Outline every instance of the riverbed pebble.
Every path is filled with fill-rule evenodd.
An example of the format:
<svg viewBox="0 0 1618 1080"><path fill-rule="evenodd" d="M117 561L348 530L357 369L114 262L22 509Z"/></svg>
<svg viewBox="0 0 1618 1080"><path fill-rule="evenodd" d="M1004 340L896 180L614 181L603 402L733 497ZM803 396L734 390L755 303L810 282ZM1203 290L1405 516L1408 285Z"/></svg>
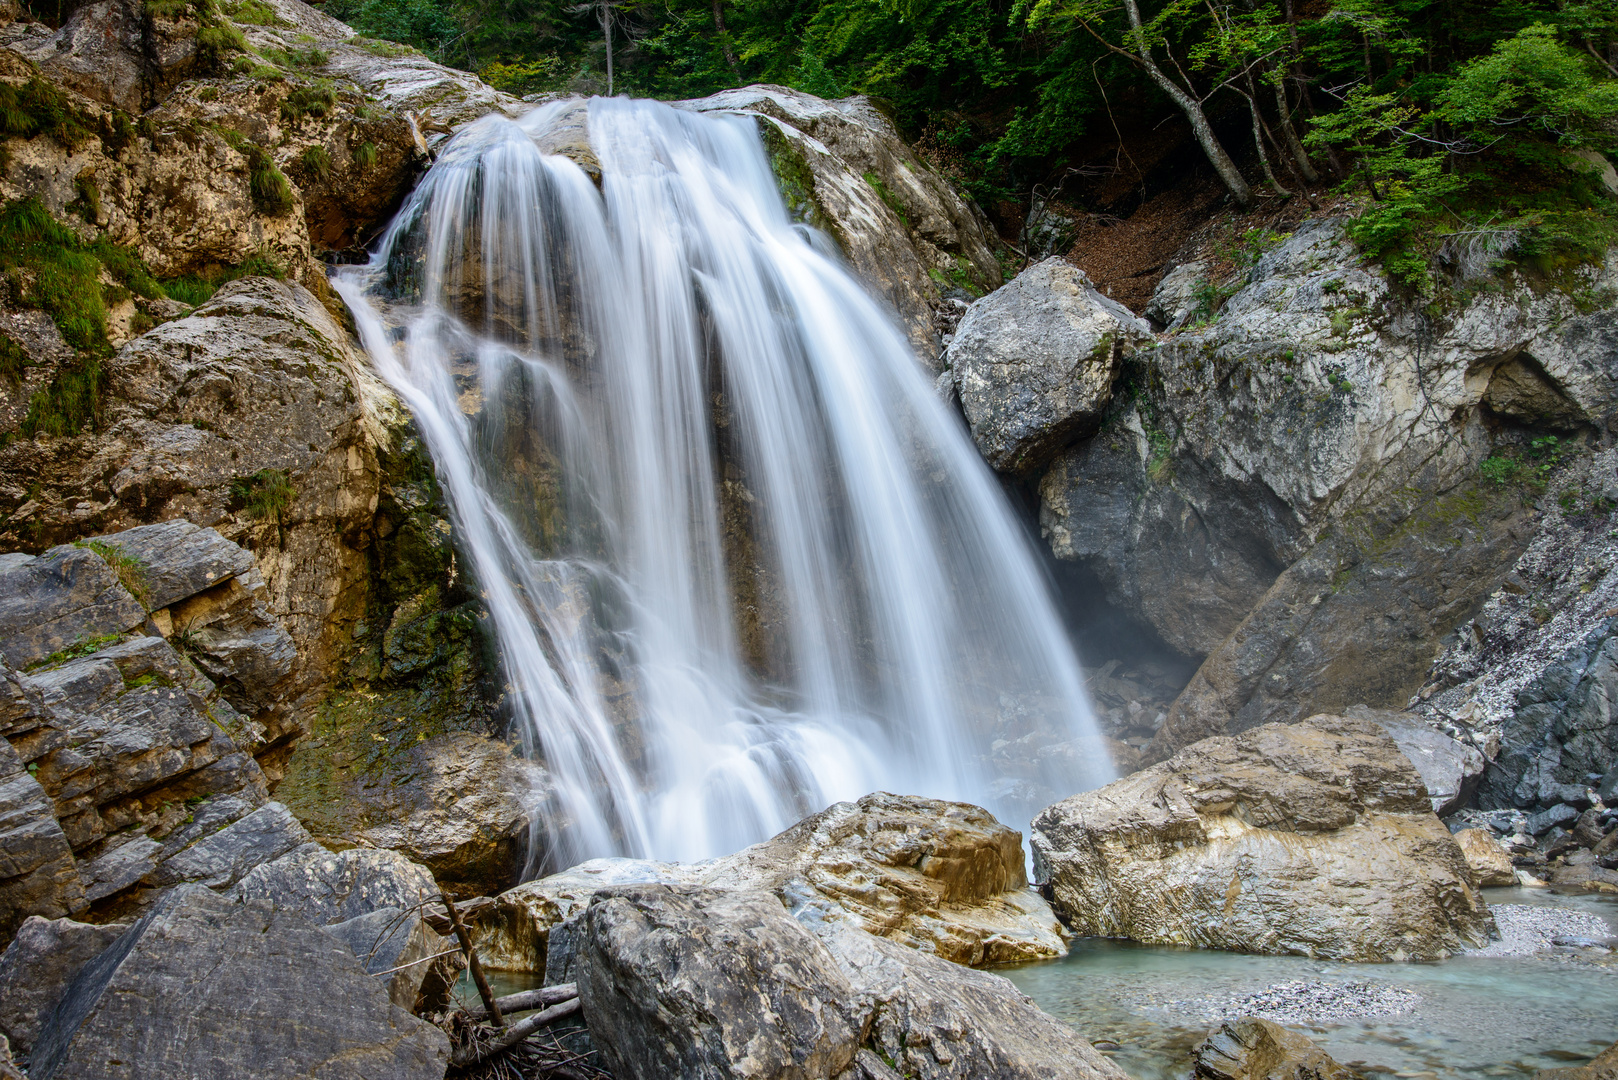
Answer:
<svg viewBox="0 0 1618 1080"><path fill-rule="evenodd" d="M1473 955L1503 957L1532 955L1554 948L1558 938L1587 940L1594 944L1609 943L1614 931L1607 921L1596 914L1559 907L1512 904L1493 904L1492 909L1501 938L1480 949L1471 950Z"/></svg>

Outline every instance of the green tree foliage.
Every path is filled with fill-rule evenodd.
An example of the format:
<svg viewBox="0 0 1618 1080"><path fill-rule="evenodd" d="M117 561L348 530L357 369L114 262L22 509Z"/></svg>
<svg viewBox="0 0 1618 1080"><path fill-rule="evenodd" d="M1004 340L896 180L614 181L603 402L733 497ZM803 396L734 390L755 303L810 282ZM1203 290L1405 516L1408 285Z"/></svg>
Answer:
<svg viewBox="0 0 1618 1080"><path fill-rule="evenodd" d="M1601 183L1599 155L1618 151L1618 0L1331 0L1305 5L1299 0L654 0L328 0L326 9L366 34L415 47L444 62L474 70L510 93L606 91L603 4L610 17L615 92L666 98L694 96L755 82L779 83L828 97L862 92L876 100L911 138L926 137L979 199L1022 197L1036 184L1050 185L1120 129L1117 113L1185 117L1228 186L1279 195L1329 182L1358 197L1354 239L1417 290L1430 287L1433 256L1449 236L1507 233L1516 258L1582 257L1607 242L1618 207Z"/></svg>

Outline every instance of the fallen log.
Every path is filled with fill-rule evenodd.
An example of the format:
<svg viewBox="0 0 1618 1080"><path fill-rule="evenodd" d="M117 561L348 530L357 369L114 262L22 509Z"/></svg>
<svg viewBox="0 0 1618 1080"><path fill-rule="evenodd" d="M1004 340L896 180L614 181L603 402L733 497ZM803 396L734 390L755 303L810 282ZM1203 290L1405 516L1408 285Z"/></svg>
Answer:
<svg viewBox="0 0 1618 1080"><path fill-rule="evenodd" d="M456 1050L451 1056L450 1066L457 1068L468 1068L509 1049L547 1025L576 1014L582 1009L582 1000L577 996L539 1012L505 1028L496 1039L481 1045L470 1041Z"/></svg>
<svg viewBox="0 0 1618 1080"><path fill-rule="evenodd" d="M576 983L566 983L529 990L497 998L495 1004L503 1016L518 1012L555 1005L578 997L578 989ZM483 1021L488 1015L487 1010L468 1009L468 1015L474 1020Z"/></svg>

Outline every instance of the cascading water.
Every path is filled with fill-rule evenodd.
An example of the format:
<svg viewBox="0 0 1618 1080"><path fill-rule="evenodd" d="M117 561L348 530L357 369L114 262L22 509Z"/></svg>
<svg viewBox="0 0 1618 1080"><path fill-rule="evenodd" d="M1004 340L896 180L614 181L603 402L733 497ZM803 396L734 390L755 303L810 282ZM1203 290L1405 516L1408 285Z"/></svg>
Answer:
<svg viewBox="0 0 1618 1080"><path fill-rule="evenodd" d="M1017 824L1027 820L1029 783L1057 798L1112 777L1085 700L1079 669L1032 550L985 465L931 388L895 325L830 253L827 239L789 220L756 129L747 117L695 115L656 103L595 99L588 105L589 136L602 165L600 191L573 160L541 153L540 141L577 102L543 105L518 122L489 116L456 135L393 225L370 266L337 279L376 366L410 406L430 451L497 638L516 729L554 779L539 816L550 834L530 847L554 867L610 853L684 860L723 854L764 838L831 802L879 789L977 801ZM1041 776L1003 775L993 751L1020 737L1048 744Z"/></svg>

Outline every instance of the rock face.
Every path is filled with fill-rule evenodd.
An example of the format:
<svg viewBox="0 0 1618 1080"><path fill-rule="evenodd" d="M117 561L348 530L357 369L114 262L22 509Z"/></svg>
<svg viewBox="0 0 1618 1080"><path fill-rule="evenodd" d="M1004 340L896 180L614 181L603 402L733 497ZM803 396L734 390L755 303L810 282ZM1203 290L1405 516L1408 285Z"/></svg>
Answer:
<svg viewBox="0 0 1618 1080"><path fill-rule="evenodd" d="M395 907L383 907L325 927L326 932L346 945L374 977L389 976L384 984L391 1003L417 1015L428 1015L446 1004L456 976L466 963L459 952L431 961L451 947L449 941L431 928L420 916Z"/></svg>
<svg viewBox="0 0 1618 1080"><path fill-rule="evenodd" d="M601 888L652 882L769 892L808 922L847 922L868 932L961 964L982 965L1047 959L1067 954L1064 932L1042 897L1027 888L1021 837L978 807L938 800L875 793L852 803L838 803L769 840L732 855L687 866L620 860L598 860L510 889L480 921L478 949L489 965L544 973L550 932L582 911Z"/></svg>
<svg viewBox="0 0 1618 1080"><path fill-rule="evenodd" d="M1462 851L1434 815L1420 778L1386 733L1370 722L1318 715L1305 723L1265 725L1239 736L1209 738L1142 772L1052 806L1035 818L1032 842L1036 869L1057 911L1075 932L1155 943L1364 961L1433 959L1486 942L1493 920L1472 886Z"/></svg>
<svg viewBox="0 0 1618 1080"><path fill-rule="evenodd" d="M266 608L265 587L250 554L212 531L182 521L138 528L43 553L0 555L0 690L0 783L10 814L0 820L8 858L0 867L0 933L9 934L27 915L58 916L92 909L102 916L146 906L162 890L187 880L227 888L254 866L307 841L308 835L281 805L267 802L267 778L244 746L278 721L295 655L291 639Z"/></svg>
<svg viewBox="0 0 1618 1080"><path fill-rule="evenodd" d="M1149 326L1126 308L1098 293L1081 270L1054 256L1022 272L1014 281L973 304L959 323L945 356L976 444L993 469L1022 473L1044 465L1066 443L1098 427L1119 369L1120 354L1152 340Z"/></svg>
<svg viewBox="0 0 1618 1080"><path fill-rule="evenodd" d="M316 835L347 838L374 847L396 850L430 869L443 888L462 896L495 895L508 888L521 874L529 840L530 807L542 799L548 780L543 768L519 756L507 742L471 732L450 732L410 745L407 739L389 759L381 784L369 775L355 782L330 785L323 800L310 799L301 759L295 758L289 769L290 791L284 792ZM360 727L360 739L371 733Z"/></svg>
<svg viewBox="0 0 1618 1080"><path fill-rule="evenodd" d="M383 985L328 935L297 916L254 903L238 904L196 885L175 892L79 972L45 1022L31 1057L30 1074L37 1080L142 1076L381 1076L440 1080L447 1064L448 1043L441 1031L390 1003Z"/></svg>
<svg viewBox="0 0 1618 1080"><path fill-rule="evenodd" d="M1579 290L1536 292L1520 281L1501 281L1501 289L1455 289L1467 298L1441 314L1412 309L1397 299L1382 274L1357 257L1336 220L1308 221L1262 258L1212 323L1180 331L1154 351L1126 362L1116 405L1101 433L1062 454L1040 480L1042 527L1058 558L1078 562L1095 574L1112 602L1151 627L1176 652L1206 661L1163 725L1148 757L1159 759L1195 739L1357 704L1399 709L1421 685L1445 635L1472 615L1504 578L1533 535L1534 514L1517 489L1484 479L1477 467L1498 445L1528 444L1530 433L1595 428L1612 412L1614 320L1573 294L1618 280L1618 263L1584 270Z"/></svg>
<svg viewBox="0 0 1618 1080"><path fill-rule="evenodd" d="M584 916L577 976L592 1037L617 1075L839 1077L843 1080L911 1076L934 1080L1019 1080L1033 1077L1122 1080L1122 1074L1077 1034L1036 1007L1001 977L971 970L866 933L846 922L810 922L815 934L788 916L778 900L766 893L665 884L609 887L593 896Z"/></svg>
<svg viewBox="0 0 1618 1080"><path fill-rule="evenodd" d="M1308 1038L1270 1021L1252 1017L1244 1017L1224 1024L1194 1051L1194 1076L1199 1080L1352 1080L1357 1075L1335 1061Z"/></svg>
<svg viewBox="0 0 1618 1080"><path fill-rule="evenodd" d="M14 1052L27 1056L47 1015L80 969L103 952L128 929L128 924L92 925L65 919L48 920L35 916L26 920L0 958L0 1035L8 1039Z"/></svg>
<svg viewBox="0 0 1618 1080"><path fill-rule="evenodd" d="M862 96L829 101L783 87L762 84L675 104L695 112L721 112L757 117L783 194L796 217L828 233L842 250L854 272L896 309L921 362L936 371L940 344L935 320L945 291L977 295L1000 284L1000 270L989 244L989 230L978 211L955 192L946 180L914 155L888 120Z"/></svg>
<svg viewBox="0 0 1618 1080"><path fill-rule="evenodd" d="M781 1077L790 1080L837 1076L851 1064L863 1027L853 992L820 942L767 894L649 885L606 890L591 900L580 950L578 984L593 1038L611 1072L625 1076Z"/></svg>

